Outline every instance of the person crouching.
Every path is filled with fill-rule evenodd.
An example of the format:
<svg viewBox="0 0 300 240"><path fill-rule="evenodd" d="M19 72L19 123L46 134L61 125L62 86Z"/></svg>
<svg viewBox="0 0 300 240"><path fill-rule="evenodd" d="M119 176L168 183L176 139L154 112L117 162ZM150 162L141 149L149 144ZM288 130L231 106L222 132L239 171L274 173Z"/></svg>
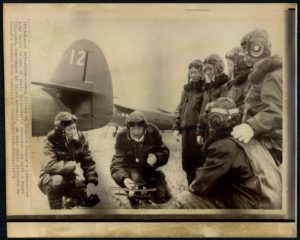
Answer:
<svg viewBox="0 0 300 240"><path fill-rule="evenodd" d="M159 167L167 164L169 156L169 150L162 140L162 137L157 127L152 124L147 122L145 117L141 112L135 111L129 115L126 121L126 127L119 132L116 138L115 153L112 159L110 168L112 177L114 180L121 188L134 189L138 186L142 186L146 188L156 188L156 191L150 193L152 201L157 204L164 203L171 199L171 194L166 181L165 176L162 171L156 170ZM139 201L134 197L129 197L129 202L132 207L136 207L139 205Z"/></svg>
<svg viewBox="0 0 300 240"><path fill-rule="evenodd" d="M54 119L55 128L49 132L45 141L44 148L45 162L43 163L42 172L40 176L38 185L41 191L47 195L50 207L50 209L54 209L71 208L76 206L91 207L99 203L100 201L99 197L95 194L93 194L98 183L98 175L95 169L95 163L88 146L88 142L82 132L77 129L77 117L67 112L60 112ZM79 170L80 168L83 173L83 177L80 177Z"/></svg>

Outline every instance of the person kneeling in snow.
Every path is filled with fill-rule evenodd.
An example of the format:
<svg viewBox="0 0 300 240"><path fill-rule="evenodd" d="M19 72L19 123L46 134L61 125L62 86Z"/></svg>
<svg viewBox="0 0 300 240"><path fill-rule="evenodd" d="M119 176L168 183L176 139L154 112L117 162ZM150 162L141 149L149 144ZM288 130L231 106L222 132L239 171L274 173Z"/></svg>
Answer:
<svg viewBox="0 0 300 240"><path fill-rule="evenodd" d="M280 209L282 204L281 173L272 156L269 152L266 147L254 138L246 144L235 139L230 135L232 128L240 122L241 115L233 100L229 98L222 97L209 104L208 109L209 138L205 142L203 146L203 151L206 156L203 167L199 167L196 171L196 177L189 187L189 192L185 192L180 195L177 202L177 207L181 208L238 209Z"/></svg>

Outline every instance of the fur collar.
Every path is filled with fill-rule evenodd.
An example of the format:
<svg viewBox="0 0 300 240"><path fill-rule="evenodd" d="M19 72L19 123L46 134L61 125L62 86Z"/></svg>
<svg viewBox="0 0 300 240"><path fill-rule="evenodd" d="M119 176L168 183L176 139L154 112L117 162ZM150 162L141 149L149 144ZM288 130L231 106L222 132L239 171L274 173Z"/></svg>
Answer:
<svg viewBox="0 0 300 240"><path fill-rule="evenodd" d="M273 55L275 56L268 57L263 59L259 61L254 64L253 69L249 75L249 80L252 82L250 83L256 84L260 83L265 77L267 74L278 69L281 69L282 67L282 59L277 55Z"/></svg>
<svg viewBox="0 0 300 240"><path fill-rule="evenodd" d="M206 154L208 149L211 144L218 140L231 136L230 134L232 130L232 127L224 129L220 131L219 131L216 133L211 134L208 138L204 143L202 149L203 153Z"/></svg>
<svg viewBox="0 0 300 240"><path fill-rule="evenodd" d="M215 84L216 86L214 87L218 88L230 80L228 75L227 75L224 73L222 73L222 74L216 77Z"/></svg>
<svg viewBox="0 0 300 240"><path fill-rule="evenodd" d="M221 74L215 77L215 81L211 82L212 83L205 84L205 90L208 90L212 88L216 88L215 89L220 87L224 84L229 81L229 77L224 73Z"/></svg>
<svg viewBox="0 0 300 240"><path fill-rule="evenodd" d="M250 69L246 69L248 70L244 70L238 73L236 77L232 80L232 85L240 85L247 81L249 73L250 73Z"/></svg>
<svg viewBox="0 0 300 240"><path fill-rule="evenodd" d="M237 74L237 75L233 80L228 82L228 88L230 88L232 86L238 86L246 82L248 78L249 72L250 74L250 69L245 70L241 71Z"/></svg>
<svg viewBox="0 0 300 240"><path fill-rule="evenodd" d="M184 90L188 92L190 91L194 91L201 92L203 91L203 81L201 80L197 82L196 83L192 82L187 83L189 84L184 85Z"/></svg>

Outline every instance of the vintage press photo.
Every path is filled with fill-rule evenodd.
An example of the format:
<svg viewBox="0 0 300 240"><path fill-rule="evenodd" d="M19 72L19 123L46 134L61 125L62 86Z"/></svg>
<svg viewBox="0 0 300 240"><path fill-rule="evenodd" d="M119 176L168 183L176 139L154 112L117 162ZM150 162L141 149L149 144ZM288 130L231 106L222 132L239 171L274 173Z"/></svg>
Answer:
<svg viewBox="0 0 300 240"><path fill-rule="evenodd" d="M27 236L85 236L151 236L151 229L161 236L251 236L293 236L295 232L295 142L293 101L296 85L294 72L295 20L296 5L291 4L4 4L5 94L7 205L8 231L11 236L20 236L17 230L21 225L29 227L24 231ZM60 220L93 221L86 224L90 232L76 229L77 224L62 223L58 229L46 220ZM271 220L275 223L236 223L236 233L226 230L226 220ZM132 229L132 221L153 221L151 228ZM171 219L178 228L173 230L166 222ZM206 225L205 220L224 221ZM243 232L245 226L259 231ZM193 224L197 230L189 231Z"/></svg>

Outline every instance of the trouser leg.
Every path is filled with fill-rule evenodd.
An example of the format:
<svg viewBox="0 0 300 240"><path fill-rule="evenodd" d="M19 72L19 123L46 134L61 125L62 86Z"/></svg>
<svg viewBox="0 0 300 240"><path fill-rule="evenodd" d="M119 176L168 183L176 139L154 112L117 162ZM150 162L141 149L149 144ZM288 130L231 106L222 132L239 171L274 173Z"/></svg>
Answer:
<svg viewBox="0 0 300 240"><path fill-rule="evenodd" d="M186 172L188 183L189 184L192 182L195 177L195 173L197 168L203 165L204 161L204 156L202 152L201 147L197 142L196 129L187 129L182 131L182 166L184 171Z"/></svg>
<svg viewBox="0 0 300 240"><path fill-rule="evenodd" d="M176 208L183 209L259 209L259 199L250 199L240 194L232 194L227 196L223 194L219 194L208 196L199 196L192 193L188 191L185 191L178 196L175 202Z"/></svg>
<svg viewBox="0 0 300 240"><path fill-rule="evenodd" d="M156 191L150 193L151 195L151 199L154 203L159 204L168 202L172 197L172 195L167 183L164 173L158 170L153 173L153 174L149 179L147 183L147 187L150 188L156 188Z"/></svg>
<svg viewBox="0 0 300 240"><path fill-rule="evenodd" d="M45 174L45 175L41 177L39 182L39 186L42 192L47 195L50 208L51 209L62 209L62 198L66 190L67 186L66 181L62 175L55 175Z"/></svg>
<svg viewBox="0 0 300 240"><path fill-rule="evenodd" d="M68 191L65 196L73 200L75 205L79 205L86 199L87 195L87 187L85 183L83 181L74 179L72 183L72 184L69 185Z"/></svg>

